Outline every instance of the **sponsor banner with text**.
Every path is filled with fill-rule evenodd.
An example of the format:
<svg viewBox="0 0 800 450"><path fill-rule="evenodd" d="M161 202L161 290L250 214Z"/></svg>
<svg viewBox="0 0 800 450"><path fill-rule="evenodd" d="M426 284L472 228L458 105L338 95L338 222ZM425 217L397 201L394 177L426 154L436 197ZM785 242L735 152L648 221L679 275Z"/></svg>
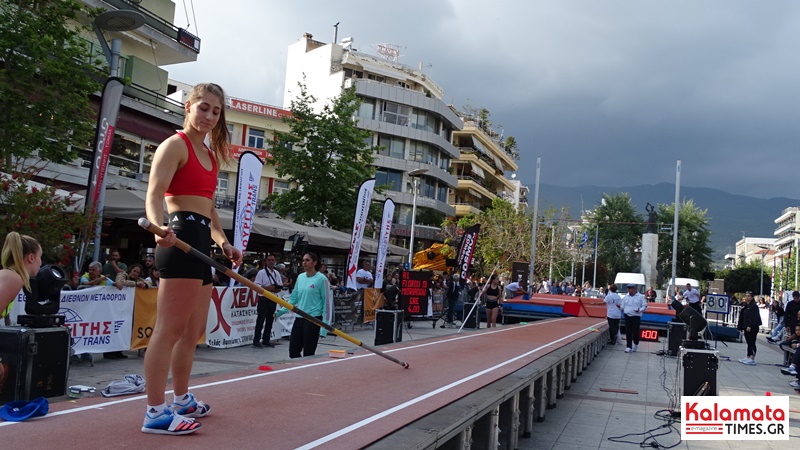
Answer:
<svg viewBox="0 0 800 450"><path fill-rule="evenodd" d="M65 325L69 327L72 340L72 347L75 353L94 353L126 350L130 348L131 340L132 320L136 289L132 287L126 287L120 290L112 286L90 288L73 291L63 291L61 295L59 314L65 315Z"/></svg>
<svg viewBox="0 0 800 450"><path fill-rule="evenodd" d="M256 292L242 286L235 287L213 287L206 329L206 345L217 348L229 348L252 344L257 314L257 308L258 296Z"/></svg>

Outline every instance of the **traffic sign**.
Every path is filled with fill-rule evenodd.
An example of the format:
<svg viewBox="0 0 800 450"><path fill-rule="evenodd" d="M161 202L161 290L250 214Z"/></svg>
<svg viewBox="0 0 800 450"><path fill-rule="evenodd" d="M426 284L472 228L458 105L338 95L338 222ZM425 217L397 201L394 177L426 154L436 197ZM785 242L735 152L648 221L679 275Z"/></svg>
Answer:
<svg viewBox="0 0 800 450"><path fill-rule="evenodd" d="M714 294L708 294L706 297L706 312L710 313L725 314L729 314L730 310L730 297L726 295Z"/></svg>

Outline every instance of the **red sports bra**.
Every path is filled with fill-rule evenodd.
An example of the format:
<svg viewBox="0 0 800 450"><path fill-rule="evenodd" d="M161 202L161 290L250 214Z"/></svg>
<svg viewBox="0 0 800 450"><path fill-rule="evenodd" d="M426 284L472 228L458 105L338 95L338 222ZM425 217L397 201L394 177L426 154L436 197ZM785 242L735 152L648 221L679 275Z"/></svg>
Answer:
<svg viewBox="0 0 800 450"><path fill-rule="evenodd" d="M212 199L217 183L217 165L213 153L204 144L204 148L208 149L212 164L212 168L210 171L205 169L200 162L197 157L190 141L184 133L179 131L177 134L184 140L187 146L189 155L188 159L185 165L176 171L164 196L191 195L204 197Z"/></svg>

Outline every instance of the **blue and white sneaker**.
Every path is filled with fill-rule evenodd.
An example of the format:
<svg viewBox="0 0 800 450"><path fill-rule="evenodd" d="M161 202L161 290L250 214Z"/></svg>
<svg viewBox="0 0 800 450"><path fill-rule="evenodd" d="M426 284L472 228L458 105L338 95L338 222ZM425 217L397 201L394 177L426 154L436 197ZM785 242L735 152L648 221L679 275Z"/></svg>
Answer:
<svg viewBox="0 0 800 450"><path fill-rule="evenodd" d="M182 402L174 402L168 407L177 414L189 418L198 418L205 417L210 411L210 406L200 401L196 401L193 395L190 393L185 395L185 400Z"/></svg>
<svg viewBox="0 0 800 450"><path fill-rule="evenodd" d="M153 416L150 412L155 413L155 409L152 409L146 413L141 431L144 433L153 434L181 435L193 433L198 430L201 426L200 422L195 422L194 419L184 417L175 413L167 407L162 413Z"/></svg>
<svg viewBox="0 0 800 450"><path fill-rule="evenodd" d="M755 366L756 364L754 360L748 358L744 361L741 362L746 365Z"/></svg>

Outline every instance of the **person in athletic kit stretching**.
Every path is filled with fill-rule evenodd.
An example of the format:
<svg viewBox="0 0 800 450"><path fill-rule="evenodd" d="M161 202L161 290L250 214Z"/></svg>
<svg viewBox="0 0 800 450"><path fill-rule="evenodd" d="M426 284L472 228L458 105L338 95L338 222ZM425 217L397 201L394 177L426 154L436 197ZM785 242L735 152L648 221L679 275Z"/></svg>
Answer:
<svg viewBox="0 0 800 450"><path fill-rule="evenodd" d="M160 270L161 283L158 290L156 323L145 356L144 370L147 383L147 409L141 432L160 434L189 434L201 427L193 418L204 417L210 410L209 405L195 399L188 387L196 344L205 331L212 285L211 266L174 247L177 237L204 254L209 254L213 239L235 266L241 263L242 253L229 243L221 227L213 199L217 178L218 164L227 162L229 156L228 131L225 119L225 96L221 87L211 83L194 86L185 104L185 117L183 130L165 140L155 151L146 199L146 215L151 224L164 223L163 202L167 205L168 223L162 227L167 233L165 238L156 236L156 265ZM170 405L165 404L165 388L171 368L174 398ZM204 145L204 138L210 133L211 149Z"/></svg>

